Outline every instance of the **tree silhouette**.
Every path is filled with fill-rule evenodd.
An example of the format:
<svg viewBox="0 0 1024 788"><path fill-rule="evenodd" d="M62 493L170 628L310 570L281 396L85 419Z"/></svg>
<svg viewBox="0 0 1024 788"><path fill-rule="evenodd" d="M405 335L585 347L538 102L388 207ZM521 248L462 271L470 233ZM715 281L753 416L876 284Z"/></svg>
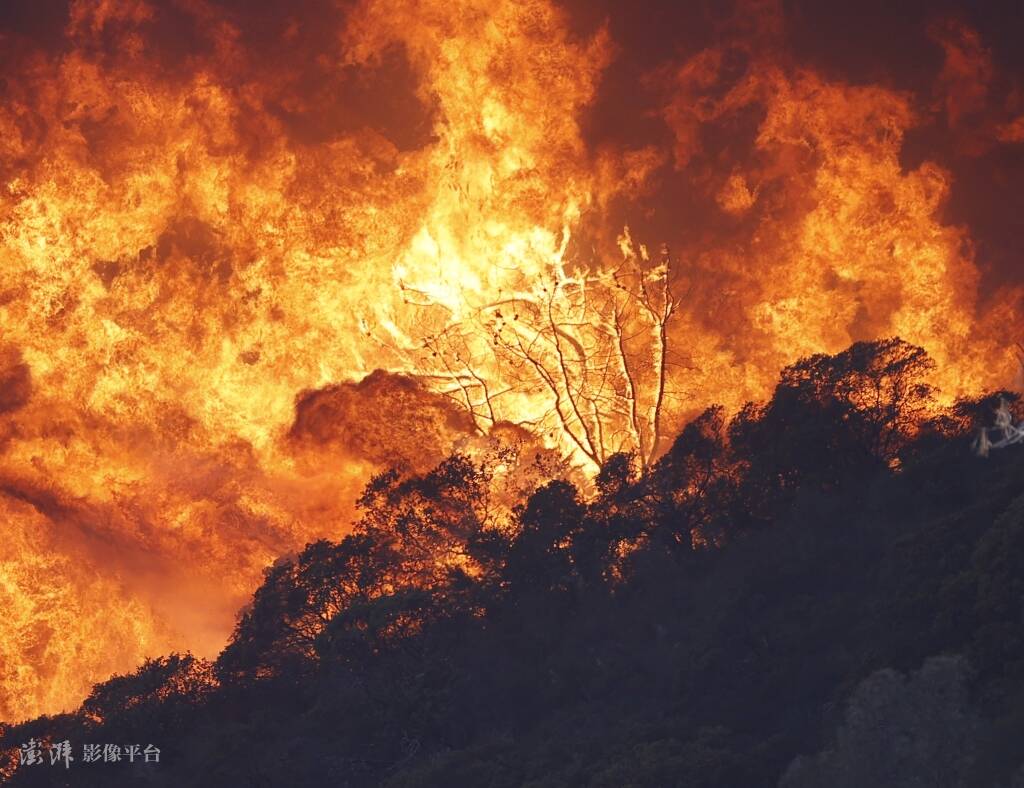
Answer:
<svg viewBox="0 0 1024 788"><path fill-rule="evenodd" d="M886 340L803 360L784 370L771 401L746 407L729 422L717 406L694 417L659 459L645 467L635 450L607 454L586 493L541 465L507 489L492 470L498 463L454 455L427 472L386 471L367 483L353 531L339 542L321 540L272 565L215 664L182 654L147 662L138 672L102 683L76 712L0 728L0 771L13 787L52 784L52 772L16 767L20 743L151 739L168 743L168 761L147 775L155 784L316 786L613 785L742 788L781 785L1007 786L1019 779L1024 681L1024 631L1020 615L1024 454L1010 447L983 462L969 451L970 438L993 398L938 409L923 381L931 362L913 345ZM69 770L68 785L131 785L140 772L107 768Z"/></svg>

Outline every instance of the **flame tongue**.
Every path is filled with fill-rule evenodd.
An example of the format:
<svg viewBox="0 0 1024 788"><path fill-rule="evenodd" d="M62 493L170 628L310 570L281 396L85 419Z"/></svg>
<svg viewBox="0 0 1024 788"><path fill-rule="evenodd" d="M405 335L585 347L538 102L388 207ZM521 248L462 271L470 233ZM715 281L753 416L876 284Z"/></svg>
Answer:
<svg viewBox="0 0 1024 788"><path fill-rule="evenodd" d="M0 111L0 499L15 545L0 563L0 602L15 612L0 622L0 720L55 710L77 702L93 681L171 648L215 651L266 563L314 538L343 534L355 493L370 472L388 463L417 467L442 455L459 436L518 424L591 469L618 448L635 448L649 462L687 415L716 400L732 409L769 391L779 369L804 354L837 351L854 340L897 334L932 353L947 397L1000 382L1013 366L1001 346L1002 324L1018 322L1007 296L982 323L976 319L977 277L966 232L938 220L951 176L933 163L905 172L898 161L904 134L916 120L909 97L880 87L855 87L783 66L751 43L748 68L736 77L719 49L700 52L672 68L659 112L673 145L591 150L580 128L615 49L605 28L585 39L571 34L565 14L546 0L431 2L362 0L341 20L287 16L268 23L270 45L254 47L242 21L204 1L161 8L141 0L114 4L74 0L61 54L20 53ZM701 169L694 182L733 230L722 242L652 257L625 233L589 231L626 207L629 217L674 210L642 199L659 177L682 179ZM724 165L702 148L702 129L732 130L755 109L757 130ZM363 122L350 107L375 79L388 86L370 99L380 123ZM184 57L160 37L163 23L191 32L193 49ZM197 615L195 599L217 601ZM405 414L417 426L393 426Z"/></svg>

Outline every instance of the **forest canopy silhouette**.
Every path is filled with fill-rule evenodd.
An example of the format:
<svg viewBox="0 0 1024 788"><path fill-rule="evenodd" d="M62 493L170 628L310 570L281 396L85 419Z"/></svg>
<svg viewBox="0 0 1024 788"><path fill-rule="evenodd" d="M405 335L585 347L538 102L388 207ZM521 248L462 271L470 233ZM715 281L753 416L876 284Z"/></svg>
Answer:
<svg viewBox="0 0 1024 788"><path fill-rule="evenodd" d="M216 661L173 653L98 685L76 712L1 726L2 774L10 785L130 785L143 777L152 785L551 786L912 786L926 774L943 786L1019 786L1024 778L1019 742L1024 729L1024 456L1015 446L981 459L970 448L980 428L991 426L1000 400L1019 418L1018 396L1004 391L941 408L926 380L933 363L922 349L892 337L801 360L783 371L770 401L748 405L730 419L716 406L691 419L662 456L642 471L635 455L615 453L585 490L557 465L507 446L480 460L456 453L425 472L386 470L365 486L352 532L339 541L319 540L271 566ZM163 748L160 764L18 767L18 748L29 741L150 741ZM503 484L512 465L520 466L514 501Z"/></svg>

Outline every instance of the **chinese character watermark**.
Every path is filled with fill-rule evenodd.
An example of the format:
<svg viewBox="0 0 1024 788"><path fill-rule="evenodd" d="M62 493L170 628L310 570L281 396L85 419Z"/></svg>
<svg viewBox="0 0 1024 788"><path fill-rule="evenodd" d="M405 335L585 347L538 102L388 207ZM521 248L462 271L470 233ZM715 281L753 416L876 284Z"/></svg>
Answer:
<svg viewBox="0 0 1024 788"><path fill-rule="evenodd" d="M87 764L100 762L109 763L129 762L159 763L161 750L151 743L143 747L139 744L102 744L88 743L83 745L80 763ZM31 737L28 742L19 746L19 766L39 766L47 762L44 752L49 755L49 766L61 765L68 770L76 759L72 753L73 747L69 740L46 744Z"/></svg>

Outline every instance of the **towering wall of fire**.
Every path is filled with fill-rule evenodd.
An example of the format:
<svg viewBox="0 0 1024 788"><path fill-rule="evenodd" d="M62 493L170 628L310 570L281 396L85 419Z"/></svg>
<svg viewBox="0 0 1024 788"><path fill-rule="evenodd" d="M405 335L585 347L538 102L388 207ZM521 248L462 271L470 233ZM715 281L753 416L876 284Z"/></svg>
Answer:
<svg viewBox="0 0 1024 788"><path fill-rule="evenodd" d="M511 297L533 303L564 286L617 268L626 253L641 270L659 265L658 239L629 239L623 222L674 208L658 200L658 184L675 179L702 191L734 232L724 240L671 247L664 270L677 302L666 340L685 349L685 362L667 366L667 433L709 402L735 407L767 393L779 368L805 354L837 351L855 340L894 335L924 346L938 363L937 382L946 398L1011 381L1015 292L995 293L980 310L970 231L941 220L952 178L932 161L907 170L899 160L904 138L922 112L915 97L885 87L838 82L779 56L780 37L750 36L679 57L650 76L656 115L671 145L592 146L581 129L609 63L622 55L606 26L580 34L565 11L547 0L414 2L369 0L304 15L282 8L248 31L237 9L207 1L73 0L58 47L6 34L0 117L0 508L0 720L59 710L81 700L91 683L168 650L215 651L267 564L312 539L346 532L353 498L370 472L389 464L423 467L487 424L466 412L448 374L457 360L498 392L491 421L539 424L552 413L551 390L524 384L493 351L482 312ZM727 155L709 155L704 130L713 127L735 135ZM455 325L465 356L453 360L436 341ZM577 449L555 430L538 437L568 454ZM964 50L946 40L953 71Z"/></svg>

